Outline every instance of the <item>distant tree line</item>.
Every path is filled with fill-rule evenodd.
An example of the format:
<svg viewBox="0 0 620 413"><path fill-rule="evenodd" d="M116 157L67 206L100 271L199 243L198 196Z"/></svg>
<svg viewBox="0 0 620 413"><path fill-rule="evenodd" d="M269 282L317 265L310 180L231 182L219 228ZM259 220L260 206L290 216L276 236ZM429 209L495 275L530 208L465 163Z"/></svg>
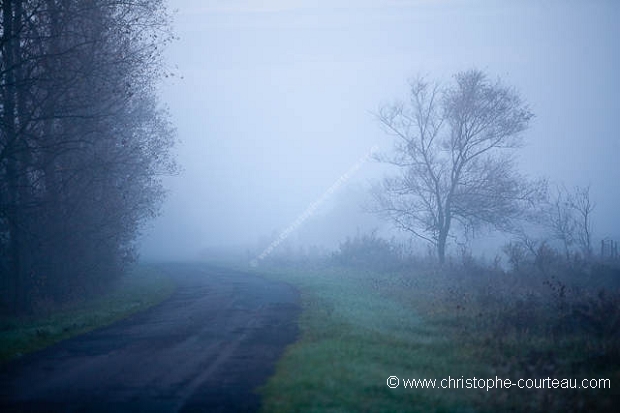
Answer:
<svg viewBox="0 0 620 413"><path fill-rule="evenodd" d="M173 172L175 167L169 151L174 141L173 129L156 99L156 82L167 71L162 63L162 49L172 38L168 16L163 0L2 0L0 23L0 312L22 313L33 310L42 302L63 302L102 290L121 274L124 267L134 256L133 242L142 223L156 213L163 194L160 178L162 174Z"/></svg>

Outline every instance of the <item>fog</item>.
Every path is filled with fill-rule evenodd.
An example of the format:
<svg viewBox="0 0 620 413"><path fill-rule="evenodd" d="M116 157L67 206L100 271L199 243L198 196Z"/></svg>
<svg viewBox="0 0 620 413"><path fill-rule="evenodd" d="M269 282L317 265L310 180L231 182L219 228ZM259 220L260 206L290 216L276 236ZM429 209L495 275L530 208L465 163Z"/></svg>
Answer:
<svg viewBox="0 0 620 413"><path fill-rule="evenodd" d="M596 204L593 220L595 242L604 237L620 238L617 208L620 203L620 189L614 178L620 176L618 122L620 110L620 52L616 43L620 35L620 4L614 1L523 1L515 2L394 0L390 1L219 1L171 0L170 9L176 9L174 27L179 39L170 45L166 56L173 75L161 85L161 101L168 106L178 133L177 158L183 172L165 180L169 193L160 217L147 226L140 241L144 260L193 259L206 249L226 247L259 248L277 237L340 179L341 184L289 237L299 243L333 248L348 235L377 228L383 234L391 234L389 224L361 211L368 187L383 176L387 168L371 160L362 163L355 173L341 179L354 165L367 156L374 146L387 152L393 139L385 134L373 114L383 104L407 97L407 79L419 74L448 82L455 72L476 67L518 89L536 115L525 135L526 146L518 151L522 172L533 177L543 176L568 186L591 184L591 195Z"/></svg>

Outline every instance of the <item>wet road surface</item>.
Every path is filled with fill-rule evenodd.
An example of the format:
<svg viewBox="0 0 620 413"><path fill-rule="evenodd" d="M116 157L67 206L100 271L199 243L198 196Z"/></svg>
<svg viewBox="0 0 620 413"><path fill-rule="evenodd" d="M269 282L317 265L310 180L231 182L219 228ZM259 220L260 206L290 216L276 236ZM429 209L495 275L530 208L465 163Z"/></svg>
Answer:
<svg viewBox="0 0 620 413"><path fill-rule="evenodd" d="M258 411L261 398L253 391L273 373L275 364L286 346L297 339L298 292L289 285L236 271L198 265L170 265L164 267L178 282L178 289L169 299L157 306L112 325L63 342L0 367L0 412L242 412Z"/></svg>

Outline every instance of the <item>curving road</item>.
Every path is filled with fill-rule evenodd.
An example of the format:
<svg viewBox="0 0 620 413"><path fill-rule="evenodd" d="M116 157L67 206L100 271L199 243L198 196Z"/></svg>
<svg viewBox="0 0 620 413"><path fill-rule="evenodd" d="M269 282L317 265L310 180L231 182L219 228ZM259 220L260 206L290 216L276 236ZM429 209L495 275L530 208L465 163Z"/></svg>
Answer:
<svg viewBox="0 0 620 413"><path fill-rule="evenodd" d="M260 397L254 392L273 372L275 364L286 346L297 338L298 292L291 286L240 272L197 265L172 265L165 268L178 281L179 287L172 297L155 307L110 326L63 342L0 368L0 412L17 412L222 412L257 411L260 406Z"/></svg>

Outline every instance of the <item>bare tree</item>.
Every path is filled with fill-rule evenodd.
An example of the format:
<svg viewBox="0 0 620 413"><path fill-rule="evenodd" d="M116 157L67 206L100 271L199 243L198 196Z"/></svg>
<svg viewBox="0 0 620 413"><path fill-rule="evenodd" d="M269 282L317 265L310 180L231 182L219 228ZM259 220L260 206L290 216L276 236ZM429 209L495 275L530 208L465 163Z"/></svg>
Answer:
<svg viewBox="0 0 620 413"><path fill-rule="evenodd" d="M167 115L157 102L155 85L166 70L163 64L162 47L172 39L165 0L103 0L91 1L69 0L0 1L0 310L9 309L16 313L30 311L37 296L62 301L80 296L85 291L99 289L121 274L124 266L132 256L133 243L143 222L155 214L163 195L161 174L175 171L170 151L175 137Z"/></svg>
<svg viewBox="0 0 620 413"><path fill-rule="evenodd" d="M570 258L571 251L572 247L576 240L576 223L570 195L566 189L562 187L558 187L553 199L550 201L549 212L549 223L553 238L561 242L566 259Z"/></svg>
<svg viewBox="0 0 620 413"><path fill-rule="evenodd" d="M382 107L377 116L388 133L396 137L393 154L377 157L399 168L399 175L386 177L375 193L376 205L375 211L390 219L397 227L433 244L441 263L445 260L447 239L452 234L455 222L467 233L486 225L501 229L510 229L515 219L523 216L527 208L539 200L545 186L543 181L530 182L517 172L511 151L519 147L522 141L521 134L528 126L532 114L517 92L498 81L493 82L481 71L471 70L455 74L453 84L445 86L418 78L410 82L410 95L408 101Z"/></svg>
<svg viewBox="0 0 620 413"><path fill-rule="evenodd" d="M595 203L590 199L590 187L589 185L585 187L577 187L576 186L571 204L578 217L578 241L581 247L583 253L586 258L590 258L592 254L592 242L591 238L592 234L592 224L591 220L593 211L595 207Z"/></svg>
<svg viewBox="0 0 620 413"><path fill-rule="evenodd" d="M589 259L592 254L592 214L596 204L590 199L590 187L576 187L571 191L563 186L557 188L554 197L549 203L549 214L548 223L550 227L554 238L562 242L566 259L570 258L571 252L574 252L573 246L577 244L584 258Z"/></svg>

